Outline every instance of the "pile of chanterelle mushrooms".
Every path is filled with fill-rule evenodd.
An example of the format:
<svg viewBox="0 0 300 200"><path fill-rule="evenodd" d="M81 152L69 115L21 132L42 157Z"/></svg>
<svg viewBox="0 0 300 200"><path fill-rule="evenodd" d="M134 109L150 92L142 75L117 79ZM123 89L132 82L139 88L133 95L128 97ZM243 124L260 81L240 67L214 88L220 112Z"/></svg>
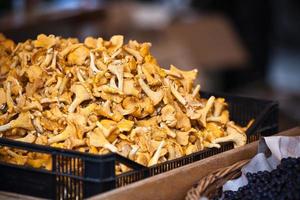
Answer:
<svg viewBox="0 0 300 200"><path fill-rule="evenodd" d="M0 106L1 111L0 122L0 136L20 141L98 154L104 154L110 152L115 152L146 166L152 165L187 155L205 148L220 147L220 142L233 141L235 147L241 146L246 143L245 127L241 127L229 120L229 113L225 99L212 96L208 99L201 98L199 94L200 85L193 87L193 83L196 78L197 70L183 71L171 65L169 70L161 68L149 51L151 44L132 41L125 44L121 35L115 35L108 41L98 38L87 37L82 44L75 38L63 38L52 35L47 36L42 34L35 40L28 40L15 46L14 42L0 35ZM17 164L22 164L51 169L51 159L48 155L7 148L1 148L0 155L1 160ZM125 165L118 165L117 169L118 173L128 170Z"/></svg>

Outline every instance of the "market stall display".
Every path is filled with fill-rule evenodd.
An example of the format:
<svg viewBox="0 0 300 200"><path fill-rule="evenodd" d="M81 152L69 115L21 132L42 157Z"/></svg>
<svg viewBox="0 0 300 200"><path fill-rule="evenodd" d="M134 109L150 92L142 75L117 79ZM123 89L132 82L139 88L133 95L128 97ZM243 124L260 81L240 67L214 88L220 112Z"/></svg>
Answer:
<svg viewBox="0 0 300 200"><path fill-rule="evenodd" d="M188 191L185 200L211 199L229 200L232 199L272 199L276 200L283 199L300 199L299 187L300 153L299 136L290 137L278 136L274 136L261 139L258 153L252 159L242 160L230 166L218 170L201 179L196 185Z"/></svg>
<svg viewBox="0 0 300 200"><path fill-rule="evenodd" d="M261 133L272 134L277 130L276 117L276 103L251 99L209 94L200 92L200 85L193 87L198 70L183 71L171 65L169 70L161 68L149 51L150 43L139 43L133 40L124 45L123 36L114 36L108 41L98 38L87 37L83 43L73 38L66 39L52 35L48 36L42 34L35 39L17 44L1 35L0 42L1 66L1 110L2 114L0 119L1 143L0 160L4 171L15 175L15 180L21 178L12 170L23 169L29 170L22 177L31 176L33 180L42 175L51 182L48 193L44 193L42 184L36 194L45 197L57 194L56 198L85 197L123 185L178 167L232 148L243 146L247 141L254 141ZM114 175L133 170L121 175L119 179ZM267 116L270 112L274 112L271 118ZM237 125L231 118L242 125ZM24 182L24 187L31 187ZM23 166L17 169L15 165ZM22 192L29 192L25 188ZM6 189L11 189L8 184ZM87 182L84 186L83 181Z"/></svg>
<svg viewBox="0 0 300 200"><path fill-rule="evenodd" d="M151 166L161 162L181 157L207 148L220 147L219 143L233 141L235 147L245 145L247 138L245 132L250 125L252 121L245 127L241 127L230 120L229 113L225 99L212 96L208 99L199 97L200 85L192 87L197 74L197 70L183 71L173 66L168 70L160 68L155 59L149 52L150 43L139 43L134 41L124 44L122 35L113 36L109 41L105 41L101 38L86 38L83 44L74 39L65 39L53 36L39 35L36 40L28 40L15 46L13 42L4 38L2 51L8 54L3 57L4 62L1 91L2 101L2 125L0 129L2 136L19 141L81 151L98 154L104 154L110 152L116 152L146 166ZM51 169L51 159L21 152L16 153L9 149L1 149L2 159L8 162L16 164L23 164ZM122 165L116 170L120 172L128 171L126 166Z"/></svg>

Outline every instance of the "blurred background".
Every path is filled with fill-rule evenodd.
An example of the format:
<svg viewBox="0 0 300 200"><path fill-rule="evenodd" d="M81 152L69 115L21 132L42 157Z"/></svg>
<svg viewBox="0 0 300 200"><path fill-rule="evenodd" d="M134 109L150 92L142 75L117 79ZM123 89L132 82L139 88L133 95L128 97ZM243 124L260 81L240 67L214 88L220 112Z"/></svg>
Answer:
<svg viewBox="0 0 300 200"><path fill-rule="evenodd" d="M199 72L199 82L203 90L215 91L276 100L280 101L280 130L299 125L300 118L300 1L296 0L225 0L135 0L81 0L0 0L0 32L17 42L36 37L38 33L53 34L68 37L77 37L82 40L87 36L101 37L108 39L114 34L123 34L127 40L135 39L141 42L148 41L153 44L152 51L162 67L168 68L170 64L186 69L198 68Z"/></svg>

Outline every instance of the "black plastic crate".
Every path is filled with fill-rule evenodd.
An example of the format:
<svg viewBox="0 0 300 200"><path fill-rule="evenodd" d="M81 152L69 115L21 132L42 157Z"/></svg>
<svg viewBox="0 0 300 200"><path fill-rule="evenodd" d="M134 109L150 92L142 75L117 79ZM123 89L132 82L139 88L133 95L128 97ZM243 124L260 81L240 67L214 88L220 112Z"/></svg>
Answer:
<svg viewBox="0 0 300 200"><path fill-rule="evenodd" d="M28 151L51 155L52 159L52 169L51 171L44 169L21 165L16 165L0 161L0 190L24 194L45 198L58 199L81 199L95 195L112 189L116 187L116 183L115 168L116 162L122 163L141 173L139 170L145 167L119 155L113 153L102 155L89 154L45 146L14 141L10 140L11 139L0 138L0 143L1 147L7 147L19 149L24 149ZM139 177L140 180L147 176Z"/></svg>
<svg viewBox="0 0 300 200"><path fill-rule="evenodd" d="M89 197L148 177L168 171L173 169L202 159L228 150L233 148L232 143L223 143L219 149L214 148L205 150L186 156L159 164L148 168L141 165L119 155L112 153L104 155L97 155L84 153L44 146L13 141L5 138L0 138L0 146L14 148L51 155L52 159L52 171L20 165L15 165L3 162L0 162L0 190L30 195L44 198L59 199L81 199ZM201 96L207 98L212 95L219 97L224 97L229 104L230 118L239 124L245 126L253 117L255 121L247 131L248 138L248 142L256 141L262 135L272 135L278 131L278 103L273 101L260 100L251 98L220 94L202 92ZM132 169L132 171L116 176L115 173L115 167L116 163L121 163L126 165Z"/></svg>

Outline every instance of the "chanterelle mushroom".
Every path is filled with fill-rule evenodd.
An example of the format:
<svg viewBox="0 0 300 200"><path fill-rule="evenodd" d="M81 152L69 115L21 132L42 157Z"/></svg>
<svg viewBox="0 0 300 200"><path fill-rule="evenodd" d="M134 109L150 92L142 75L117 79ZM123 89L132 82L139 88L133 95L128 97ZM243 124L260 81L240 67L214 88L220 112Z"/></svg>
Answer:
<svg viewBox="0 0 300 200"><path fill-rule="evenodd" d="M104 136L102 132L99 128L95 128L97 129L93 129L95 130L89 134L90 136L90 144L93 146L98 147L102 147L108 149L112 152L116 152L118 151L116 147L113 145L109 143L109 142Z"/></svg>
<svg viewBox="0 0 300 200"><path fill-rule="evenodd" d="M212 97L206 99L199 95L201 88L199 84L194 86L197 74L197 70L184 71L171 65L169 70L161 68L159 64L150 52L151 43L140 43L132 39L125 45L123 36L119 35L113 36L108 42L100 38L87 37L82 44L77 38L65 38L41 34L34 40L29 40L17 44L0 34L0 137L37 144L69 149L97 154L116 152L145 166L149 166L187 155L205 148L221 147L220 142L233 140L235 147L244 145L246 140L245 132L252 123L245 127L240 127L230 120L230 113L225 99ZM39 153L28 152L11 149L0 148L0 160L14 164L25 164L33 167L51 169L52 164L51 156L43 156ZM117 164L116 169L116 174L128 171L129 167Z"/></svg>
<svg viewBox="0 0 300 200"><path fill-rule="evenodd" d="M113 74L117 76L118 82L118 89L122 91L123 91L123 87L124 71L124 66L118 61L119 62L115 62L109 65L108 68Z"/></svg>
<svg viewBox="0 0 300 200"><path fill-rule="evenodd" d="M197 119L200 124L205 127L206 127L206 121L208 120L206 120L208 112L210 111L213 105L215 98L214 96L211 96L207 101L204 108L203 108L197 112L197 110L195 116L191 115L192 120L193 119Z"/></svg>
<svg viewBox="0 0 300 200"><path fill-rule="evenodd" d="M95 62L95 57L93 52L90 52L90 68L95 75L97 73L101 71L96 67Z"/></svg>
<svg viewBox="0 0 300 200"><path fill-rule="evenodd" d="M233 142L234 144L234 148L236 148L245 145L247 140L246 134L236 126L233 123L229 122L228 122L226 131L228 135L223 137L217 138L216 139L212 141L212 143L216 143L229 142Z"/></svg>
<svg viewBox="0 0 300 200"><path fill-rule="evenodd" d="M83 101L88 100L91 98L89 93L85 87L83 85L79 84L76 84L71 87L71 91L75 94L75 98L70 106L69 105L68 112L74 112L77 106L81 104Z"/></svg>
<svg viewBox="0 0 300 200"><path fill-rule="evenodd" d="M32 118L31 114L28 112L24 112L26 113L20 113L17 119L11 121L7 124L3 125L0 126L0 131L4 131L15 128L22 128L28 130L34 130L34 128L31 120Z"/></svg>
<svg viewBox="0 0 300 200"><path fill-rule="evenodd" d="M49 138L48 140L48 144L51 144L59 142L64 141L70 137L75 131L76 133L76 129L75 127L71 122L66 128L66 129L59 134Z"/></svg>
<svg viewBox="0 0 300 200"><path fill-rule="evenodd" d="M214 109L213 116L217 117L218 116L220 115L224 107L225 106L227 105L224 98L217 98L214 103Z"/></svg>
<svg viewBox="0 0 300 200"><path fill-rule="evenodd" d="M159 89L159 90L155 92L152 90L150 88L144 81L143 79L139 78L138 81L140 85L143 90L152 101L154 105L156 105L162 100L163 96L164 95L163 90Z"/></svg>
<svg viewBox="0 0 300 200"><path fill-rule="evenodd" d="M177 122L176 115L176 111L174 107L170 105L166 105L166 106L162 108L161 112L161 116L162 120L163 121L170 127L175 127Z"/></svg>
<svg viewBox="0 0 300 200"><path fill-rule="evenodd" d="M170 66L170 71L174 71L172 72L175 73L181 74L183 78L179 79L179 80L182 84L186 92L189 93L191 91L193 84L193 83L196 78L198 71L199 70L195 69L190 71L184 71L180 70L173 65Z"/></svg>

